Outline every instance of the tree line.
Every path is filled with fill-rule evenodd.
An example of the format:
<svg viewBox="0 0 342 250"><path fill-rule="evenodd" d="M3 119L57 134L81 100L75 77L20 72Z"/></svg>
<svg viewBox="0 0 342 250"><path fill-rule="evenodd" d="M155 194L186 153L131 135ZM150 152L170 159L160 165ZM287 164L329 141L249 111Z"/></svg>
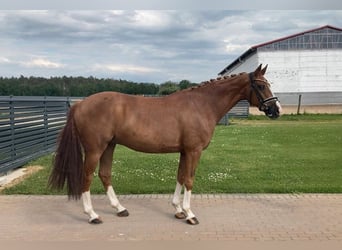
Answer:
<svg viewBox="0 0 342 250"><path fill-rule="evenodd" d="M96 78L91 76L89 77L52 77L48 78L38 77L27 77L21 76L19 77L14 77L8 78L0 77L0 96L8 96L12 95L15 96L88 96L95 93L105 91L114 91L128 94L141 95L167 95L179 90L187 88L196 85L196 83L192 83L187 80L183 80L177 83L169 81L161 84L149 83L140 83L124 80Z"/></svg>

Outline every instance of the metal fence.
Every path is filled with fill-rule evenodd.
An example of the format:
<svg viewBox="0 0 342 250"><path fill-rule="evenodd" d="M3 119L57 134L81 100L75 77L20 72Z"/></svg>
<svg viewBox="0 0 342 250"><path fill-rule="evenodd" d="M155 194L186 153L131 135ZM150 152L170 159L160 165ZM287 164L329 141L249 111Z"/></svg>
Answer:
<svg viewBox="0 0 342 250"><path fill-rule="evenodd" d="M65 123L66 119L66 115L70 106L71 98L63 97L8 97L0 96L0 173L16 168L25 164L29 161L50 152L54 151L58 135Z"/></svg>
<svg viewBox="0 0 342 250"><path fill-rule="evenodd" d="M249 115L249 104L247 100L241 100L226 114L225 114L219 122L219 124L224 125L229 125L229 118L235 117L242 118L247 118Z"/></svg>

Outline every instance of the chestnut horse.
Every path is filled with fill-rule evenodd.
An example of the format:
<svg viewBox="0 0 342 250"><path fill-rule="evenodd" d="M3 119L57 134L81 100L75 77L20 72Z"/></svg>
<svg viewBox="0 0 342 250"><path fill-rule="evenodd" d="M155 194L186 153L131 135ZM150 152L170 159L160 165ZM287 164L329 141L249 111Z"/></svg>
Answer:
<svg viewBox="0 0 342 250"><path fill-rule="evenodd" d="M167 153L180 152L180 157L176 187L172 201L176 211L175 218L184 219L191 225L199 223L190 207L190 200L196 168L203 150L207 148L211 140L216 124L239 100L247 99L252 106L258 106L270 119L279 117L281 107L277 97L273 96L268 82L264 77L267 66L263 69L261 64L254 72L224 77L205 82L198 86L174 93L168 96L158 98L152 97L133 96L114 92L103 92L92 95L72 106L69 112L66 124L60 135L59 141L54 160L54 165L49 180L50 187L60 189L66 185L69 198L78 199L82 197L85 212L89 217L89 223L96 224L103 222L93 208L90 195L90 186L94 172L99 161L99 175L111 204L116 210L118 216L129 216L128 211L119 202L112 186L111 179L111 171L115 146L119 144L126 146L134 150L149 153ZM180 197L184 185L185 189L182 205Z"/></svg>

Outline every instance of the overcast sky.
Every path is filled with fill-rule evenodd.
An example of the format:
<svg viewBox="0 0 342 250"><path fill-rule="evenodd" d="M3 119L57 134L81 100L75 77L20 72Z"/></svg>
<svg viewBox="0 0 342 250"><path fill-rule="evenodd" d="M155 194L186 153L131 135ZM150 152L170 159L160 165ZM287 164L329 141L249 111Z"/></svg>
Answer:
<svg viewBox="0 0 342 250"><path fill-rule="evenodd" d="M342 10L331 11L319 10L279 10L275 11L267 10L210 10L206 11L198 10L177 10L171 11L161 10L147 11L143 10L107 11L94 10L80 11L72 10L38 11L0 10L0 76L10 77L23 75L48 77L53 76L89 76L130 80L138 82L146 82L161 83L169 80L178 81L185 79L195 82L200 82L217 76L218 72L252 46L289 35L329 24L337 27L342 28Z"/></svg>

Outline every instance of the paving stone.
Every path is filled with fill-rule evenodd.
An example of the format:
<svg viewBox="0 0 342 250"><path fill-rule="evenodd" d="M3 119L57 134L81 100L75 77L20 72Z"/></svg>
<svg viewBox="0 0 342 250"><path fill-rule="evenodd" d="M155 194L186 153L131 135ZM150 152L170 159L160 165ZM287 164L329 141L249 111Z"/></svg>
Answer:
<svg viewBox="0 0 342 250"><path fill-rule="evenodd" d="M130 211L130 217L122 218L116 216L105 195L93 195L92 200L95 211L100 215L104 222L100 225L91 225L87 223L87 217L83 212L83 207L81 201L69 201L66 196L26 196L16 195L10 196L0 195L0 240L25 241L90 241L94 240L117 241L146 241L166 240L175 241L179 240L192 241L206 240L247 241L331 241L342 242L342 194L234 194L227 194L193 195L192 204L192 209L200 221L199 225L193 226L186 224L185 220L178 220L174 218L174 211L171 205L172 194L155 194L151 195L124 195L118 196L120 201Z"/></svg>

